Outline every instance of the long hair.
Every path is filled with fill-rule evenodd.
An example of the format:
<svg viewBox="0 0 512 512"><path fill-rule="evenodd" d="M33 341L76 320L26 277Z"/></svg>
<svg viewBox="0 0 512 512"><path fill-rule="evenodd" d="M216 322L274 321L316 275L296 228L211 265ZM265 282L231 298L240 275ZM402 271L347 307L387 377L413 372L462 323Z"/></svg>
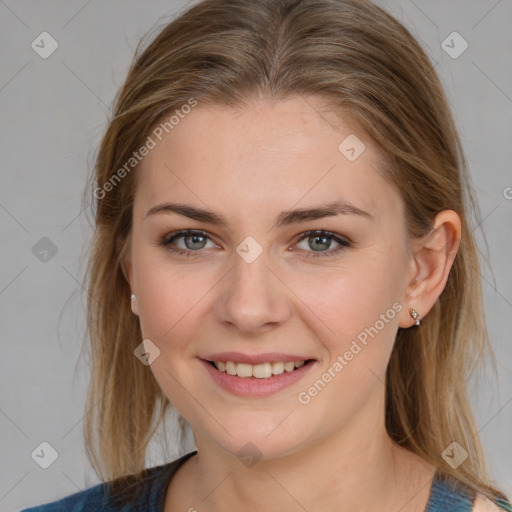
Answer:
<svg viewBox="0 0 512 512"><path fill-rule="evenodd" d="M435 214L446 209L457 211L462 223L461 244L443 292L418 329L399 329L387 369L386 382L386 429L396 443L437 467L443 478L452 478L487 496L503 496L491 483L467 394L468 380L490 346L485 323L478 252L471 225L478 212L461 143L442 85L423 49L405 27L385 11L366 0L208 0L197 3L163 28L145 48L139 46L125 81L116 98L113 112L96 157L94 192L96 202L94 239L87 272L88 298L88 329L93 362L84 429L90 461L103 480L113 480L129 474L142 476L147 445L171 405L150 371L135 358L133 352L142 339L138 319L130 312L129 288L122 262L130 243L132 208L139 167L133 156L160 122L190 103L243 107L256 96L277 99L295 96L322 98L336 112L376 143L385 158L379 170L404 200L408 237L415 238L431 231ZM453 469L441 456L454 440L469 453L466 461Z"/></svg>

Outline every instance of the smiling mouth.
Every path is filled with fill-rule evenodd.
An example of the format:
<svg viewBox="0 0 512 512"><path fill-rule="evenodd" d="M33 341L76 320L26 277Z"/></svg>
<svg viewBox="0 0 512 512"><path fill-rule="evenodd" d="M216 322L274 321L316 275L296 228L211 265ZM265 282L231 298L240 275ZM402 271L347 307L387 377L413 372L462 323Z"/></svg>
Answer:
<svg viewBox="0 0 512 512"><path fill-rule="evenodd" d="M284 373L290 373L303 366L313 363L315 359L310 359L301 361L275 362L272 363L268 362L254 365L243 363L238 363L231 361L207 361L208 363L219 371L233 376L237 376L243 378L267 379Z"/></svg>

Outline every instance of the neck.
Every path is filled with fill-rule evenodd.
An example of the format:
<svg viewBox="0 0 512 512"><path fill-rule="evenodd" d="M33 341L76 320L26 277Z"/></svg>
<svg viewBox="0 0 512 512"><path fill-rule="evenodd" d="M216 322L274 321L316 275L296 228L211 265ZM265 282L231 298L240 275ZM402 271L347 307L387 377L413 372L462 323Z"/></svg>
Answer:
<svg viewBox="0 0 512 512"><path fill-rule="evenodd" d="M434 469L421 461L417 456L397 446L387 435L383 418L375 419L375 409L373 405L373 419L362 413L333 436L318 441L287 455L269 460L263 458L250 467L242 463L236 454L228 453L199 432L195 432L198 455L186 462L188 474L182 481L187 490L186 510L207 510L211 512L236 509L251 510L287 510L291 508L310 510L335 510L345 512L352 512L364 510L423 510L428 500Z"/></svg>

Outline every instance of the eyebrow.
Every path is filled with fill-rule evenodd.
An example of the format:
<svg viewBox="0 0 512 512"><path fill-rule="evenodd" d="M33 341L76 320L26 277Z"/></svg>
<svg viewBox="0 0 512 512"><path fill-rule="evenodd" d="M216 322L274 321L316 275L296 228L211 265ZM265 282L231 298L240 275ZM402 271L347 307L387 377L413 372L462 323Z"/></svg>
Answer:
<svg viewBox="0 0 512 512"><path fill-rule="evenodd" d="M286 225L340 215L357 215L369 219L374 219L371 214L356 207L348 202L340 201L336 201L328 204L316 206L312 208L288 210L282 212L274 221L273 227L276 228ZM212 211L195 207L189 205L178 203L161 203L150 208L146 213L146 217L160 213L175 213L194 220L205 223L222 226L227 224L225 219L220 215Z"/></svg>

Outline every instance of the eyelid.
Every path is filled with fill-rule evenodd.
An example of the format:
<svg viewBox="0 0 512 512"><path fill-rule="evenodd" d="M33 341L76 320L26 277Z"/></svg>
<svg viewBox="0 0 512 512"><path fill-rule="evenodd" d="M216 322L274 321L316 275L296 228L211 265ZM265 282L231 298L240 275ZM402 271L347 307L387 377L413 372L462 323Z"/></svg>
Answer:
<svg viewBox="0 0 512 512"><path fill-rule="evenodd" d="M187 236L200 235L208 238L213 241L212 236L206 231L198 229L183 229L181 230L173 231L166 234L162 237L162 241L165 242L170 243L171 240L180 236Z"/></svg>
<svg viewBox="0 0 512 512"><path fill-rule="evenodd" d="M296 240L301 241L306 238L312 236L320 236L324 235L339 241L339 243L344 243L352 245L352 241L348 238L346 236L342 235L323 229L315 229L313 230L305 231L296 236L299 238Z"/></svg>

